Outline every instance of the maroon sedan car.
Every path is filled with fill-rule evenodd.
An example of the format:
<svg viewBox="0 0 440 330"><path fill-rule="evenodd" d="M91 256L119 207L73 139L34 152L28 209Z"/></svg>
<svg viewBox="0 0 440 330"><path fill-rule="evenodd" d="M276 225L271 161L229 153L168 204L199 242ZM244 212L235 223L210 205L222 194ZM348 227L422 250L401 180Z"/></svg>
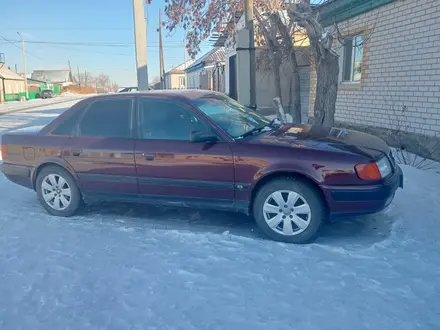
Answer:
<svg viewBox="0 0 440 330"><path fill-rule="evenodd" d="M44 127L31 128L5 134L2 139L2 172L13 182L35 190L42 205L50 214L58 216L72 216L84 202L105 201L144 202L154 204L239 211L253 216L261 230L272 239L285 242L302 243L311 241L316 235L321 224L329 215L374 213L382 210L391 202L398 187L403 187L402 171L395 162L387 144L379 138L356 131L305 125L285 125L269 120L222 94L205 91L153 91L140 93L124 93L92 97L81 101Z"/></svg>

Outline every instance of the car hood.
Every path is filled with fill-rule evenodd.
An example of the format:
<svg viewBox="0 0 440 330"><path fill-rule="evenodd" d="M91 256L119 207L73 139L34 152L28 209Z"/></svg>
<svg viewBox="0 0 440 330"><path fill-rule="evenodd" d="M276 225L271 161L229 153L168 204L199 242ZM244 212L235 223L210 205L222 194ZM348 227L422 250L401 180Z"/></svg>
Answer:
<svg viewBox="0 0 440 330"><path fill-rule="evenodd" d="M389 147L381 138L365 133L357 131L332 127L324 127L304 124L302 125L283 125L275 130L264 132L251 140L258 143L283 146L297 148L304 148L318 150L353 153L371 157L376 159L381 157L389 152Z"/></svg>

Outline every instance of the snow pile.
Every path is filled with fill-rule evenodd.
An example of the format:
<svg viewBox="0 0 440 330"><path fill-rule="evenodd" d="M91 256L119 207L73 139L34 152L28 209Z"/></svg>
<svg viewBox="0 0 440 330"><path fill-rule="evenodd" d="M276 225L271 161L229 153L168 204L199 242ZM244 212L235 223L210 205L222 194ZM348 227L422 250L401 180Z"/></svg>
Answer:
<svg viewBox="0 0 440 330"><path fill-rule="evenodd" d="M63 92L59 95L62 96L74 96L79 94L75 93L74 93L70 91L65 91L67 92Z"/></svg>
<svg viewBox="0 0 440 330"><path fill-rule="evenodd" d="M293 118L289 113L285 114L286 119L286 123L293 123ZM308 121L308 117L306 115L302 114L302 122L303 124L307 124ZM277 115L269 115L265 117L271 120L277 118Z"/></svg>

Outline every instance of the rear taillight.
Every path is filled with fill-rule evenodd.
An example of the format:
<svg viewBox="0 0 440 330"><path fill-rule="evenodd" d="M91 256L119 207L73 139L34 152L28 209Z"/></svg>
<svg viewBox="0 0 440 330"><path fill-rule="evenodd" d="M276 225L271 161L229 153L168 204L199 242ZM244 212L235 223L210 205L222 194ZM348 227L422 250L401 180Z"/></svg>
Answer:
<svg viewBox="0 0 440 330"><path fill-rule="evenodd" d="M7 150L6 145L3 145L2 143L1 148L1 157L3 160L6 159L7 155Z"/></svg>
<svg viewBox="0 0 440 330"><path fill-rule="evenodd" d="M376 163L370 163L366 164L359 164L355 166L355 169L357 174L360 179L365 180L378 180L382 179L382 176L380 171Z"/></svg>

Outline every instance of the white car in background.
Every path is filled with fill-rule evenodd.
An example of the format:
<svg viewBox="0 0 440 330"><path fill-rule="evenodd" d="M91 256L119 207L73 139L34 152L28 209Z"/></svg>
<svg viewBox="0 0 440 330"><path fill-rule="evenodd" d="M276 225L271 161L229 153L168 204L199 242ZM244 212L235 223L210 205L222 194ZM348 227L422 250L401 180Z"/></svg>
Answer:
<svg viewBox="0 0 440 330"><path fill-rule="evenodd" d="M117 91L117 93L133 92L138 91L138 87L126 87L124 88L123 88ZM149 90L155 90L151 87L149 87Z"/></svg>

